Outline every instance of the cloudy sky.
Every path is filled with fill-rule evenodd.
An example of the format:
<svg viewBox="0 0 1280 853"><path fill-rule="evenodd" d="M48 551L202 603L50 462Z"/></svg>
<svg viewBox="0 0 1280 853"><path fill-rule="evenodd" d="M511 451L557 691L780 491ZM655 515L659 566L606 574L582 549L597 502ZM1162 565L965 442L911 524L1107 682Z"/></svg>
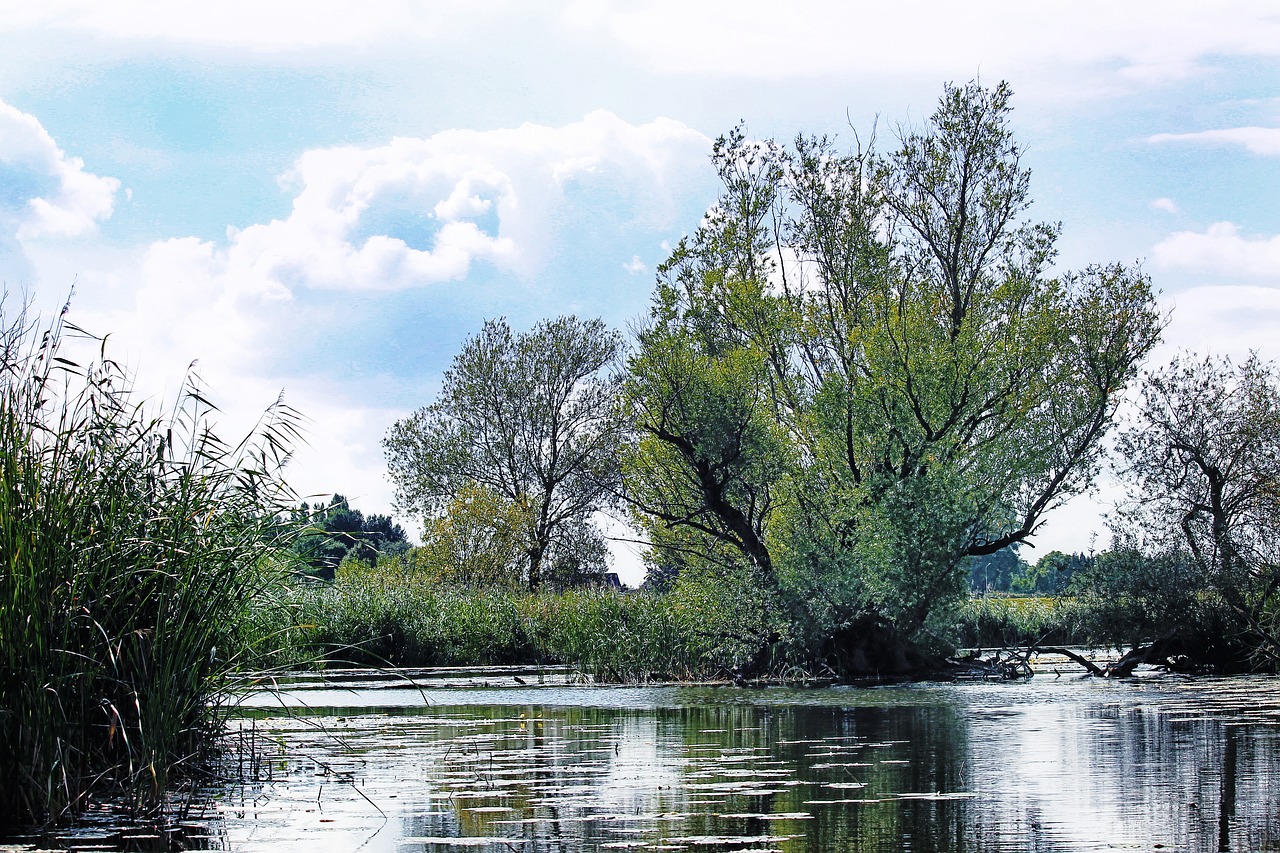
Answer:
<svg viewBox="0 0 1280 853"><path fill-rule="evenodd" d="M342 491L367 512L392 508L379 442L392 421L431 401L452 354L486 317L506 316L517 329L562 312L596 316L623 330L645 311L656 265L715 198L708 157L712 139L743 119L752 135L789 137L802 130L851 137L877 124L882 138L929 115L945 81L1010 81L1015 91L1015 125L1033 173L1034 216L1063 222L1062 267L1114 260L1143 263L1173 313L1165 347L1275 357L1280 285L1280 14L1271 0L1152 0L823 2L543 0L450 0L361 3L267 0L191 4L169 0L0 0L0 273L10 294L26 293L48 313L75 287L72 318L110 340L147 395L170 397L193 359L231 425L245 423L283 392L308 418L309 441L293 462L291 480L302 494ZM1097 513L1104 500L1069 507L1044 530L1039 550L1107 544Z"/></svg>

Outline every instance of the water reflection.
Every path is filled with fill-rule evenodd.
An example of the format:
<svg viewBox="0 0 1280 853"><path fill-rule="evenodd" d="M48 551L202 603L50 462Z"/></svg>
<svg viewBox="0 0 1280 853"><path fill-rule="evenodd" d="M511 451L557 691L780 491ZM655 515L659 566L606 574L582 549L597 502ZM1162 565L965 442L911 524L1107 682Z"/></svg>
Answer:
<svg viewBox="0 0 1280 853"><path fill-rule="evenodd" d="M814 690L543 687L438 688L420 692L382 685L310 686L291 694L251 696L234 731L243 748L229 769L238 781L212 792L205 816L216 847L244 851L570 851L655 850L720 851L1059 851L1127 849L1209 851L1280 850L1280 682L1274 679L1177 680L1163 677L1124 683L1037 679L1025 684L967 684Z"/></svg>
<svg viewBox="0 0 1280 853"><path fill-rule="evenodd" d="M223 793L220 827L229 849L558 851L565 850L1005 851L1115 849L1280 850L1280 684L1264 679L1183 682L1164 678L1124 684L1065 680L1012 685L968 684L803 691L553 687L430 690L402 706L401 689L308 693L342 705L311 706L292 719L260 708L241 722L271 751L270 775Z"/></svg>

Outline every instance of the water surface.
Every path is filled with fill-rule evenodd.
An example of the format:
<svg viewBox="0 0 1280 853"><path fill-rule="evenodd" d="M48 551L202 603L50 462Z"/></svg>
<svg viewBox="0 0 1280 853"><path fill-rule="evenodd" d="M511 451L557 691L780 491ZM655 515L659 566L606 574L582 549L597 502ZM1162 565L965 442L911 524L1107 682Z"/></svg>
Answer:
<svg viewBox="0 0 1280 853"><path fill-rule="evenodd" d="M1120 682L1041 675L1025 683L965 683L807 689L758 688L600 687L513 671L477 679L464 675L418 679L423 686L362 673L335 682L308 678L245 696L232 736L245 747L234 770L240 781L219 790L207 808L209 846L242 851L403 851L881 851L1280 850L1280 681L1270 678L1192 680L1161 676Z"/></svg>

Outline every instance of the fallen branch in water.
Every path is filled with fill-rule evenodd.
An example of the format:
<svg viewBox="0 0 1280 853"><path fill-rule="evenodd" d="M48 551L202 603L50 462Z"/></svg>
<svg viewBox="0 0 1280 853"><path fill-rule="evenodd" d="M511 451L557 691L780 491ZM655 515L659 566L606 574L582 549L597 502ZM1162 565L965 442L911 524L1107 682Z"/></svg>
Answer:
<svg viewBox="0 0 1280 853"><path fill-rule="evenodd" d="M1078 653L1062 647L1037 646L1030 649L1028 653L1051 654L1059 654L1079 664L1087 670L1090 675L1101 677L1107 677L1108 673L1094 663Z"/></svg>
<svg viewBox="0 0 1280 853"><path fill-rule="evenodd" d="M1034 646L1028 649L1028 656L1033 653L1050 654L1059 654L1081 665L1092 676L1108 678L1127 678L1132 676L1135 669L1141 664L1163 664L1170 667L1174 666L1171 659L1186 652L1185 643L1176 637L1167 637L1158 639L1146 646L1136 646L1116 660L1100 666L1076 652L1062 647Z"/></svg>

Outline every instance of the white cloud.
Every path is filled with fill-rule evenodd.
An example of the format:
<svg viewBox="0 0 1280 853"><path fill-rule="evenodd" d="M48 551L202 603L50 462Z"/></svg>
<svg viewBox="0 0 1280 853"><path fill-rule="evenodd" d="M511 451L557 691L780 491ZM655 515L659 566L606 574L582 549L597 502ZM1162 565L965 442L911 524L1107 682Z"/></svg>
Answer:
<svg viewBox="0 0 1280 853"><path fill-rule="evenodd" d="M805 0L782 4L753 0L651 0L642 4L612 0L561 0L533 6L513 0L435 0L427 5L406 0L360 3L349 0L231 0L204 4L158 0L44 0L40 3L12 4L0 18L0 30L48 29L87 33L96 38L210 46L269 53L352 47L363 50L394 44L456 39L472 33L474 26L532 17L558 18L571 30L621 43L656 70L781 78L846 73L956 75L959 69L1025 78L1028 68L1097 66L1115 69L1121 77L1138 84L1160 83L1198 73L1206 57L1274 55L1280 54L1280 26L1270 0L1224 0L1211 4L1189 0L1149 0L1028 3L1017 0L973 0L967 3L921 0L876 4Z"/></svg>
<svg viewBox="0 0 1280 853"><path fill-rule="evenodd" d="M98 221L108 218L113 210L115 193L121 185L116 178L98 176L85 171L82 159L67 156L35 117L0 101L0 193L0 226L8 237L26 240L49 236L77 236L95 232Z"/></svg>
<svg viewBox="0 0 1280 853"><path fill-rule="evenodd" d="M1225 55L1277 55L1280 51L1280 22L1268 0L1235 0L1211 5L1187 0L1133 0L1119 4L1104 0L1078 0L1072 3L1029 3L1012 0L976 0L966 3L913 0L890 4L838 3L810 0L781 4L759 0L716 0L694 3L666 0L637 4L606 0L580 0L569 4L563 16L572 27L604 33L629 47L659 71L720 73L775 78L854 72L879 74L912 73L955 75L958 68L1004 74L1032 67L1098 65L1112 66L1135 83L1173 81L1196 72L1205 57Z"/></svg>
<svg viewBox="0 0 1280 853"><path fill-rule="evenodd" d="M681 191L690 170L707 170L708 138L667 118L634 126L607 112L597 112L559 128L530 125L486 132L450 130L427 139L396 139L384 146L327 148L306 152L283 181L297 191L289 217L229 231L225 244L188 237L156 241L136 260L137 270L90 274L76 302L89 328L111 330L146 365L186 365L195 358L226 371L233 388L241 374L270 375L261 362L264 349L278 344L289 312L282 307L302 291L361 291L370 294L464 279L478 260L518 274L533 274L557 247L563 230L578 228L566 208L575 192L594 192L636 203L625 213L638 221L671 219L678 213L672 197Z"/></svg>
<svg viewBox="0 0 1280 853"><path fill-rule="evenodd" d="M477 262L491 263L518 276L536 271L600 201L620 209L624 222L672 225L695 174L710 173L707 137L666 118L635 126L603 111L558 128L532 125L486 132L451 130L426 139L396 139L384 146L327 148L306 152L282 182L295 193L288 217L229 231L225 242L186 237L153 242L122 269L85 275L72 314L83 327L112 332L112 353L139 370L139 392L145 396L172 398L186 365L198 358L198 370L218 401L225 402L227 433L242 433L283 388L289 403L308 415L309 445L299 451L290 480L300 492L340 489L367 512L391 509L379 441L400 413L334 365L330 352L321 368L278 367L267 354L289 349L302 324L330 322L318 337L336 350L356 314L343 309L391 290L464 280ZM431 366L412 364L394 368L429 375Z"/></svg>
<svg viewBox="0 0 1280 853"><path fill-rule="evenodd" d="M1264 156L1280 156L1280 128L1270 128L1250 126L1206 131L1183 133L1162 133L1149 136L1147 141L1152 143L1179 142L1236 145L1242 146L1252 153Z"/></svg>
<svg viewBox="0 0 1280 853"><path fill-rule="evenodd" d="M1247 238L1241 234L1238 226L1230 222L1217 222L1203 232L1182 231L1174 233L1157 244L1152 251L1153 261L1159 266L1229 277L1243 277L1280 282L1280 235L1267 238Z"/></svg>
<svg viewBox="0 0 1280 853"><path fill-rule="evenodd" d="M227 247L200 249L206 274L224 275L234 289L273 299L288 299L297 287L351 290L394 290L464 278L474 262L485 261L526 275L536 270L551 250L548 236L556 226L556 213L583 183L589 191L598 183L645 197L631 215L638 217L669 217L679 176L692 168L705 168L709 139L668 118L634 126L610 113L599 110L574 123L557 128L527 124L515 129L489 131L449 130L427 139L399 138L375 148L340 147L306 152L283 182L297 191L289 217L229 231Z"/></svg>
<svg viewBox="0 0 1280 853"><path fill-rule="evenodd" d="M1256 350L1265 359L1280 358L1280 344L1275 335L1275 330L1280 327L1280 287L1244 285L1207 285L1181 291L1165 300L1172 309L1172 319L1159 352L1154 355L1153 361L1157 363L1167 359L1180 350L1201 354L1227 355L1239 359Z"/></svg>
<svg viewBox="0 0 1280 853"><path fill-rule="evenodd" d="M1153 209L1172 214L1177 214L1179 209L1176 203L1173 199L1166 197L1162 197L1153 200L1150 205Z"/></svg>
<svg viewBox="0 0 1280 853"><path fill-rule="evenodd" d="M396 420L408 416L408 412L357 404L345 399L337 399L326 383L293 381L285 391L285 402L305 414L304 433L305 443L297 447L286 473L289 484L300 497L309 498L338 491L348 498L353 506L365 513L393 514L394 490L387 478L381 440ZM414 521L401 519L409 533L416 538L418 532ZM270 393L270 387L261 384L261 392Z"/></svg>

